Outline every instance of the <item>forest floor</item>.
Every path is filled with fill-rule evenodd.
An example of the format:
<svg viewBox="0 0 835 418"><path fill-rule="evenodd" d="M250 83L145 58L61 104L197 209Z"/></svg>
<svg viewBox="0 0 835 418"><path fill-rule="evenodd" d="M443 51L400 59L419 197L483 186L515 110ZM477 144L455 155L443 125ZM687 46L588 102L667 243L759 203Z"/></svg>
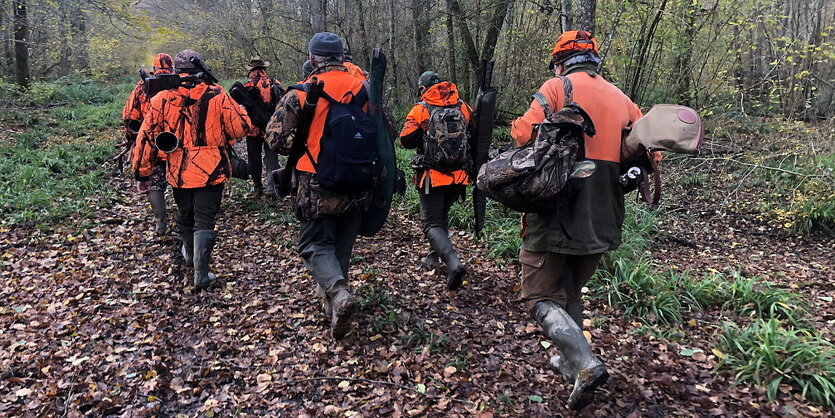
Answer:
<svg viewBox="0 0 835 418"><path fill-rule="evenodd" d="M548 358L557 352L519 303L519 266L514 260L488 259L484 243L467 231L454 231L453 240L472 273L459 292L446 292L443 271L423 271L415 261L428 248L421 236L418 217L407 209L407 201L396 201L386 227L376 237L357 240L349 280L362 304L352 332L340 342L332 339L311 279L294 250L297 226L287 201L269 201L248 196L248 185L235 180L228 186L217 227L221 234L212 261L221 283L213 292L191 293L191 272L178 257L180 242L176 236L154 237L149 207L126 174L108 178L108 200L93 194L84 203L95 210L90 217L71 216L54 228L42 229L25 222L0 228L0 415L221 416L235 415L338 416L556 416L573 414L564 407L571 387L548 366ZM831 341L835 326L833 238L826 234L790 234L748 211L743 203L729 210L727 199L752 204L768 198L769 188L738 187L719 176L721 165L708 159L698 168L672 158L666 166L670 172L702 170L701 186L670 180L658 233L653 237L652 258L661 266L693 272L739 270L803 294L816 327ZM681 338L659 336L599 297L586 301L586 325L594 349L613 376L581 416L698 416L827 415L827 409L807 403L787 388L769 402L762 387L732 384L734 375L715 370L719 360L714 350L719 316L705 311L676 326ZM176 210L169 192L169 213Z"/></svg>

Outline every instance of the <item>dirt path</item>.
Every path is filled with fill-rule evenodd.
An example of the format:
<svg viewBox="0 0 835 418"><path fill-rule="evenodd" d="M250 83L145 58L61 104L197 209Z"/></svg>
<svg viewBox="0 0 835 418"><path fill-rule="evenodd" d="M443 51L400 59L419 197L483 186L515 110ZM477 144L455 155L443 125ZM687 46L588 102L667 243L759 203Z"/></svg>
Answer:
<svg viewBox="0 0 835 418"><path fill-rule="evenodd" d="M157 240L150 232L150 214L125 178L113 182L121 201L114 207L101 212L94 226L77 235L65 232L48 235L23 228L0 230L0 298L0 369L8 370L0 383L0 415L100 415L133 416L214 411L222 415L282 413L289 416L360 413L364 416L436 415L498 415L551 416L566 414L563 401L569 392L562 379L547 367L547 358L554 353L517 300L517 265L501 265L482 256L483 248L466 234L454 238L475 273L459 293L446 293L442 272L428 273L416 267L414 260L425 249L415 217L398 208L380 236L357 242L350 283L368 303L358 315L355 331L337 344L326 334L327 326L313 292L313 283L293 250L295 224L263 222L247 208L253 205L227 196L218 226L221 235L214 262L224 287L198 296L189 292L190 273L176 255L180 242L173 237ZM728 379L710 372L715 362L713 355L701 362L680 355L677 345L634 333L637 324L617 316L599 300L588 304L593 344L613 375L585 416L648 416L816 414L793 400L769 404L759 390L729 387ZM673 223L666 230L681 240L698 243L696 248L675 244L658 256L695 270L724 267L729 256L746 265L754 265L776 278L781 271L800 287L832 292L831 281L815 279L817 262L831 279L832 261L816 253L823 248L732 231L699 233L697 226ZM694 336L692 346L710 352L709 316L694 325L684 324L682 331ZM778 246L786 251L782 255L767 249Z"/></svg>

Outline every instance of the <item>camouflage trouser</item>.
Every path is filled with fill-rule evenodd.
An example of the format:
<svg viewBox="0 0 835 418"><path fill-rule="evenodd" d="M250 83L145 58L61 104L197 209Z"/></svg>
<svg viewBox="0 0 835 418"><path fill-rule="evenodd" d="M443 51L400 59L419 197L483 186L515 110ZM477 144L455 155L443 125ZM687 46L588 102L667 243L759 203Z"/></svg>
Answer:
<svg viewBox="0 0 835 418"><path fill-rule="evenodd" d="M370 207L372 192L344 193L322 187L316 181L312 173L297 171L295 173L298 186L295 198L295 215L301 221L309 221L322 219L327 217L340 216L352 213L360 213L365 211Z"/></svg>
<svg viewBox="0 0 835 418"><path fill-rule="evenodd" d="M157 162L151 175L149 178L150 184L150 190L155 191L165 191L168 186L166 179L166 164L163 160L159 162Z"/></svg>

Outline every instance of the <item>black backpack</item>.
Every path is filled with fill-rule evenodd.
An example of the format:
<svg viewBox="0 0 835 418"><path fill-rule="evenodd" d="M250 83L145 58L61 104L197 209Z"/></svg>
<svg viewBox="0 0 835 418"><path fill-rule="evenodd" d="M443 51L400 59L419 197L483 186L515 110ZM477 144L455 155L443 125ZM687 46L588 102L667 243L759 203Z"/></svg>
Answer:
<svg viewBox="0 0 835 418"><path fill-rule="evenodd" d="M377 136L378 132L375 122L363 111L363 107L368 101L367 89L363 87L357 95L348 103L341 103L323 92L320 96L329 102L329 110L326 118L317 161L307 152L316 170L316 179L321 186L343 192L363 192L371 190L379 179L381 167Z"/></svg>
<svg viewBox="0 0 835 418"><path fill-rule="evenodd" d="M451 106L440 106L430 105L424 102L419 102L429 111L428 129L424 138L423 167L449 173L456 170L469 169L472 161L469 140L468 123L461 109L461 102Z"/></svg>

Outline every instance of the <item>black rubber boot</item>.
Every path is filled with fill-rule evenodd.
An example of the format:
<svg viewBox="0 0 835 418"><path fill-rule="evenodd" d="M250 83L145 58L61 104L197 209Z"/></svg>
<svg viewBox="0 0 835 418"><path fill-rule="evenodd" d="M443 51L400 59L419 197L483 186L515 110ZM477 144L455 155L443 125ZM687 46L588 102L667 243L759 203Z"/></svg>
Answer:
<svg viewBox="0 0 835 418"><path fill-rule="evenodd" d="M582 331L583 327L583 304L581 300L573 300L567 302L565 310L578 326Z"/></svg>
<svg viewBox="0 0 835 418"><path fill-rule="evenodd" d="M426 233L427 238L432 248L444 261L447 267L448 275L447 288L450 290L455 290L461 287L463 280L467 273L467 268L460 262L445 230L439 227L434 227L429 229Z"/></svg>
<svg viewBox="0 0 835 418"><path fill-rule="evenodd" d="M321 285L317 284L315 289L317 296L321 298L323 310L327 318L331 319L333 314L332 304L330 298L324 288Z"/></svg>
<svg viewBox="0 0 835 418"><path fill-rule="evenodd" d="M440 259L438 253L434 250L430 249L429 253L425 256L420 259L420 265L429 270L434 270L440 266Z"/></svg>
<svg viewBox="0 0 835 418"><path fill-rule="evenodd" d="M149 191L149 199L151 206L155 224L154 233L159 236L165 234L167 229L167 212L164 191L154 190Z"/></svg>
<svg viewBox="0 0 835 418"><path fill-rule="evenodd" d="M213 230L199 230L194 233L194 286L196 291L203 290L207 288L216 280L216 276L209 271L209 264L211 253L215 244L217 236L217 232Z"/></svg>
<svg viewBox="0 0 835 418"><path fill-rule="evenodd" d="M565 310L558 304L552 301L543 301L536 304L532 312L532 316L541 326L549 338L553 340L562 355L552 357L550 364L569 380L574 379L574 386L568 401L568 407L573 410L578 410L583 408L593 401L595 389L604 384L608 379L609 375L606 369L593 353L586 339L581 330Z"/></svg>
<svg viewBox="0 0 835 418"><path fill-rule="evenodd" d="M332 316L331 317L331 328L334 339L340 339L347 335L350 330L353 312L358 308L358 303L355 298L348 290L347 281L341 278L329 288L326 292L331 301Z"/></svg>
<svg viewBox="0 0 835 418"><path fill-rule="evenodd" d="M194 234L192 229L181 228L180 234L181 232L182 244L181 253L187 266L192 267L194 266Z"/></svg>

